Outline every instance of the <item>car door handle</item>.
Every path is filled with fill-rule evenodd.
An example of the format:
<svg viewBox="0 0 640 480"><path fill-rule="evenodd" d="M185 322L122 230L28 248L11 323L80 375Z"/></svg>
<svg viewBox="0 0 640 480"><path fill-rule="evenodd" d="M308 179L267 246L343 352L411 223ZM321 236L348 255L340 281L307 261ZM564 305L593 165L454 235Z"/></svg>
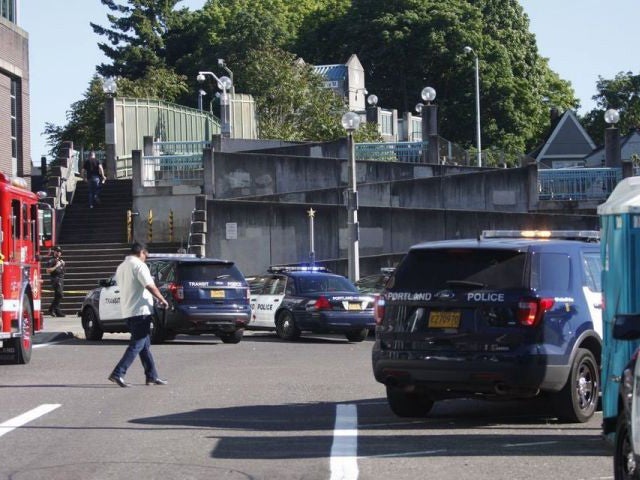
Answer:
<svg viewBox="0 0 640 480"><path fill-rule="evenodd" d="M603 308L603 304L601 303L597 303L593 304L593 307L597 309L601 309Z"/></svg>
<svg viewBox="0 0 640 480"><path fill-rule="evenodd" d="M121 292L118 291L120 290L115 290L114 293L116 293L116 294Z"/></svg>
<svg viewBox="0 0 640 480"><path fill-rule="evenodd" d="M274 299L273 302L276 303L280 301L280 299Z"/></svg>

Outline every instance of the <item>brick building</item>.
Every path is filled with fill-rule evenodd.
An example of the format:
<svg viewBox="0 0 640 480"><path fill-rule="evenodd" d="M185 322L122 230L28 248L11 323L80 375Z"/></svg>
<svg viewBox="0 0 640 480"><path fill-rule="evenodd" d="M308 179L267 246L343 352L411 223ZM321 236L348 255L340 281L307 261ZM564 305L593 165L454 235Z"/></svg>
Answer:
<svg viewBox="0 0 640 480"><path fill-rule="evenodd" d="M29 129L29 65L28 34L18 26L18 0L0 0L0 171L29 179L31 172L30 140Z"/></svg>

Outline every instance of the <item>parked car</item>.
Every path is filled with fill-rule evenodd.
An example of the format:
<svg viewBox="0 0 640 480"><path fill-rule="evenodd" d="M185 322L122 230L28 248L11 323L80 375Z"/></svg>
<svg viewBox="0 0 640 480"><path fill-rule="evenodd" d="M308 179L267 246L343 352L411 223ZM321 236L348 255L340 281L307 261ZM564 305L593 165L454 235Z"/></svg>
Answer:
<svg viewBox="0 0 640 480"><path fill-rule="evenodd" d="M355 285L361 293L370 294L376 294L381 293L384 289L388 280L396 269L393 267L382 267L379 273L365 276L356 281Z"/></svg>
<svg viewBox="0 0 640 480"><path fill-rule="evenodd" d="M218 335L224 343L237 343L241 341L246 326L250 318L249 289L244 277L232 261L196 257L189 254L151 254L147 260L147 264L160 290L169 303L169 309L155 309L151 340L156 343L172 339L178 334L197 335L209 332ZM128 331L125 320L121 317L119 288L112 277L100 282L98 287L87 294L79 312L86 338L90 340L101 340L104 333L124 332Z"/></svg>
<svg viewBox="0 0 640 480"><path fill-rule="evenodd" d="M385 385L389 406L399 417L427 416L435 401L446 398L467 397L494 399L529 398L544 393L553 399L557 416L564 421L585 422L591 418L598 404L599 390L599 366L602 337L600 282L601 263L597 232L528 232L495 231L483 233L481 239L428 242L413 246L398 267L376 306L376 338L372 355L373 370L376 380Z"/></svg>
<svg viewBox="0 0 640 480"><path fill-rule="evenodd" d="M614 459L614 480L640 479L640 364L637 360L640 353L640 347L633 351L625 368L616 379L619 384L618 397L618 413L616 421ZM640 315L630 314L616 316L613 329L613 337L617 340L630 342L640 340Z"/></svg>
<svg viewBox="0 0 640 480"><path fill-rule="evenodd" d="M350 280L342 276L331 273L322 267L271 267L266 274L250 278L252 319L247 328L258 330L274 330L282 340L297 340L303 331L318 333L341 333L351 342L362 342L367 336L369 329L374 327L373 309L374 297L360 293Z"/></svg>

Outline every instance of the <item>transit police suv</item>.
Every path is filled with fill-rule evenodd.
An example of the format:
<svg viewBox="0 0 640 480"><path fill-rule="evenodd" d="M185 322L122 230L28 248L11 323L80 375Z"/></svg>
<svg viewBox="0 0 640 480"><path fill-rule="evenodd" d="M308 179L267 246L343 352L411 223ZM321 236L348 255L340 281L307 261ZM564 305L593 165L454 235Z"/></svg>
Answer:
<svg viewBox="0 0 640 480"><path fill-rule="evenodd" d="M297 340L303 331L318 333L341 333L351 342L361 342L367 337L369 330L375 326L373 314L374 296L361 294L348 278L329 272L326 268L317 266L279 267L269 267L268 274L248 278L251 294L250 299L252 315L248 328L255 330L275 330L277 335L284 340Z"/></svg>
<svg viewBox="0 0 640 480"><path fill-rule="evenodd" d="M232 261L197 257L192 254L150 254L146 262L157 285L169 304L169 309L155 309L151 337L152 343L158 343L175 338L177 334L199 335L205 333L214 333L225 343L239 343L250 318L249 289L244 277ZM79 313L87 340L101 340L105 332L127 332L127 326L120 309L120 288L113 278L101 280L99 287L89 292L84 300Z"/></svg>
<svg viewBox="0 0 640 480"><path fill-rule="evenodd" d="M400 264L376 303L376 338L372 355L375 379L385 385L389 406L396 415L404 417L426 417L435 401L446 398L469 397L490 399L507 398L528 398L546 393L553 401L555 415L563 421L586 422L594 414L599 398L599 368L602 340L599 233L590 231L485 231L479 239L428 242L413 246Z"/></svg>

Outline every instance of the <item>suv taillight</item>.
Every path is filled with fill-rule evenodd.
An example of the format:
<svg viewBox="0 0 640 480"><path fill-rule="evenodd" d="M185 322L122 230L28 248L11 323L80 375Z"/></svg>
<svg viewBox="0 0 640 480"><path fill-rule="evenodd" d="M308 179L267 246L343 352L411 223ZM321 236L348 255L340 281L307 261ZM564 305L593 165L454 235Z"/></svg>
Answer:
<svg viewBox="0 0 640 480"><path fill-rule="evenodd" d="M318 310L329 310L331 309L331 305L327 298L324 296L320 296L316 301L314 305L315 309Z"/></svg>
<svg viewBox="0 0 640 480"><path fill-rule="evenodd" d="M385 309L385 301L383 297L377 294L374 299L374 317L376 325L381 325L384 317Z"/></svg>
<svg viewBox="0 0 640 480"><path fill-rule="evenodd" d="M174 300L179 301L183 300L184 298L184 291L182 286L175 283L169 283L168 286L169 291L171 294Z"/></svg>
<svg viewBox="0 0 640 480"><path fill-rule="evenodd" d="M539 298L537 299L521 299L518 303L517 317L520 324L526 326L536 326L540 321L544 313L552 308L554 304L554 298Z"/></svg>

